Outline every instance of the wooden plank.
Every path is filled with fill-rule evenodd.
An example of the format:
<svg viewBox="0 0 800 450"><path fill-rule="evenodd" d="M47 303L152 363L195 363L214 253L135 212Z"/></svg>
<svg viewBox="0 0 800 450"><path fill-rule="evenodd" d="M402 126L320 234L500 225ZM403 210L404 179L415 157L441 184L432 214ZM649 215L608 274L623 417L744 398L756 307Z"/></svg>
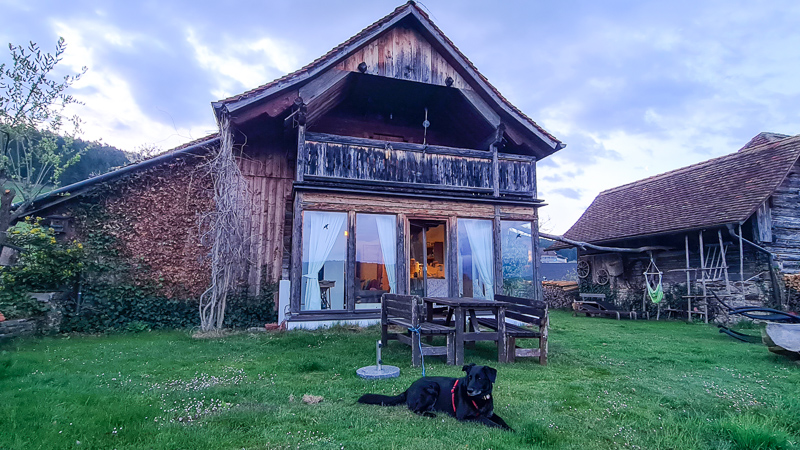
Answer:
<svg viewBox="0 0 800 450"><path fill-rule="evenodd" d="M472 90L460 89L458 91L477 112L494 128L500 127L501 121L500 116L482 99L478 93Z"/></svg>
<svg viewBox="0 0 800 450"><path fill-rule="evenodd" d="M450 297L456 297L460 296L459 287L459 279L461 275L458 271L458 253L459 249L458 236L458 220L456 215L448 217L446 226L447 238L446 248L447 256L447 263L445 267L445 276L448 281L448 289Z"/></svg>
<svg viewBox="0 0 800 450"><path fill-rule="evenodd" d="M368 187L381 187L385 189L393 188L399 189L435 190L439 191L462 192L480 193L491 194L493 189L471 186L455 186L442 184L426 183L398 182L389 182L385 181L356 179L345 177L330 176L324 175L306 175L304 180L310 181L345 184L349 184Z"/></svg>
<svg viewBox="0 0 800 450"><path fill-rule="evenodd" d="M308 158L306 148L305 125L298 125L297 146L296 171L296 175L295 180L302 183L305 171L305 165Z"/></svg>
<svg viewBox="0 0 800 450"><path fill-rule="evenodd" d="M543 294L541 270L541 263L539 241L538 218L534 218L532 221L531 231L532 249L533 277L534 299L538 301L544 301Z"/></svg>
<svg viewBox="0 0 800 450"><path fill-rule="evenodd" d="M335 193L306 192L303 197L306 207L319 210L334 211L345 211L351 209L365 213L383 213L396 214L405 213L406 217L435 218L445 218L458 216L490 219L494 217L494 205L478 204L472 202L440 201L425 199L398 198L382 196L370 196Z"/></svg>
<svg viewBox="0 0 800 450"><path fill-rule="evenodd" d="M369 147L384 148L388 145L397 150L404 150L432 154L445 154L491 160L492 156L489 151L440 146L436 146L402 142L390 142L372 139L354 137L312 132L306 133L306 140L310 141L335 143L339 144Z"/></svg>
<svg viewBox="0 0 800 450"><path fill-rule="evenodd" d="M352 72L333 69L331 69L313 80L299 89L299 96L305 104L311 106L313 102L319 98L325 92L343 82Z"/></svg>

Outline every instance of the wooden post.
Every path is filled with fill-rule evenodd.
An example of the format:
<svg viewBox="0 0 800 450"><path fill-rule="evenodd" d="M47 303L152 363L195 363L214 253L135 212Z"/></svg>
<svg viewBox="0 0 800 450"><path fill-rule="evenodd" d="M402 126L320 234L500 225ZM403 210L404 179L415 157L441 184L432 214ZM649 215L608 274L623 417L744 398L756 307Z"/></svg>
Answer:
<svg viewBox="0 0 800 450"><path fill-rule="evenodd" d="M700 258L701 262L702 286L703 300L707 303L707 287L705 259L704 251L703 230L700 230L699 235ZM691 321L691 309L688 315L690 316L689 321ZM707 322L708 318L706 313L705 321ZM707 313L707 306L706 311Z"/></svg>
<svg viewBox="0 0 800 450"><path fill-rule="evenodd" d="M532 255L533 282L534 294L534 299L540 301L544 301L543 296L543 291L541 275L541 262L538 249L539 249L538 211L534 210L534 217L531 223Z"/></svg>
<svg viewBox="0 0 800 450"><path fill-rule="evenodd" d="M496 129L494 142L492 143L490 147L492 154L493 197L500 197L499 168L498 148L502 144L503 134L505 130L505 127L501 122Z"/></svg>
<svg viewBox="0 0 800 450"><path fill-rule="evenodd" d="M690 262L689 239L688 232L685 236L685 242L686 264L686 270L687 292L687 315L689 315L691 310L691 298L692 294L690 268L691 270Z"/></svg>
<svg viewBox="0 0 800 450"><path fill-rule="evenodd" d="M412 350L412 363L413 367L420 367L422 356L420 351L421 343L421 334L418 332L410 331L411 344ZM419 317L420 313L421 300L420 297L415 295L411 297L410 305L411 307L411 326L414 328L419 328L419 323L423 320Z"/></svg>
<svg viewBox="0 0 800 450"><path fill-rule="evenodd" d="M501 307L497 307L498 341L498 362L509 362L509 355L508 357L509 347L505 317L505 307ZM515 352L515 349L510 351Z"/></svg>
<svg viewBox="0 0 800 450"><path fill-rule="evenodd" d="M346 244L346 250L345 291L345 310L350 311L355 311L355 294L356 290L355 285L356 251L356 214L354 210L350 210L348 213Z"/></svg>
<svg viewBox="0 0 800 450"><path fill-rule="evenodd" d="M292 245L291 256L291 288L290 311L293 315L299 313L300 309L301 284L302 280L302 250L303 238L302 231L303 223L302 192L295 192L292 231L291 247Z"/></svg>
<svg viewBox="0 0 800 450"><path fill-rule="evenodd" d="M455 358L455 365L462 365L464 362L464 342L465 312L463 307L459 306L455 308L455 347L456 351Z"/></svg>
<svg viewBox="0 0 800 450"><path fill-rule="evenodd" d="M448 217L446 229L448 235L447 252L447 263L445 276L448 281L449 293L450 297L456 297L460 296L459 285L459 279L462 275L458 271L458 253L459 249L458 240L457 216ZM463 358L463 350L462 355Z"/></svg>
<svg viewBox="0 0 800 450"><path fill-rule="evenodd" d="M500 194L499 181L499 162L497 148L496 144L492 144L491 148L492 152L492 167L493 189L493 196L498 198Z"/></svg>
<svg viewBox="0 0 800 450"><path fill-rule="evenodd" d="M744 264L744 260L743 243L741 222L738 226L739 251L740 261L739 260L740 277L740 286L742 297L743 299L745 294Z"/></svg>
<svg viewBox="0 0 800 450"><path fill-rule="evenodd" d="M493 233L494 261L494 295L503 295L503 277L502 252L501 231L500 208L497 204L494 208Z"/></svg>
<svg viewBox="0 0 800 450"><path fill-rule="evenodd" d="M296 169L296 182L303 182L305 169L307 158L307 154L305 142L305 125L300 124L302 125L298 125L297 150Z"/></svg>
<svg viewBox="0 0 800 450"><path fill-rule="evenodd" d="M427 271L428 267L427 260L427 229L423 225L421 235L422 239L422 243L423 261L420 262L422 266L423 282L423 291L425 296L428 296L428 288Z"/></svg>
<svg viewBox="0 0 800 450"><path fill-rule="evenodd" d="M724 247L722 235L721 230L718 230L718 235L720 247L721 257L722 266L726 284L726 291L728 295L731 295L731 291L728 271L727 260L727 256Z"/></svg>

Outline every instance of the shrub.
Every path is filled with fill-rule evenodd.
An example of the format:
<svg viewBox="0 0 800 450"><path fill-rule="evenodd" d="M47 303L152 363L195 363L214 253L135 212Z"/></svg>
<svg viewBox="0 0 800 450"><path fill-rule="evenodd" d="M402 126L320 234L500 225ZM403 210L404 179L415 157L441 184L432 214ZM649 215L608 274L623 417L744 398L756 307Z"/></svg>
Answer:
<svg viewBox="0 0 800 450"><path fill-rule="evenodd" d="M83 260L84 252L82 244L76 241L68 242L58 242L53 229L42 226L40 218L28 218L8 229L9 242L23 249L15 265L0 267L0 309L10 318L34 316L45 312L47 308L27 294L30 292L62 291L75 285L78 275L84 266Z"/></svg>

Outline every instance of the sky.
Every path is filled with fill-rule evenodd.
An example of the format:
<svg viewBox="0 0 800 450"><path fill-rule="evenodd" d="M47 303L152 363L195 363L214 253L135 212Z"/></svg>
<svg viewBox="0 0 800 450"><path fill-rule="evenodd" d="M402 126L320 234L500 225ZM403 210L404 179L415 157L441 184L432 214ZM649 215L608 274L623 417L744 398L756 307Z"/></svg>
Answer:
<svg viewBox="0 0 800 450"><path fill-rule="evenodd" d="M623 1L607 0L521 1L427 0L419 3L444 32L505 97L568 146L537 164L539 196L549 205L539 210L542 231L563 234L577 219L600 191L735 151L762 130L792 135L800 134L800 1L719 0ZM378 0L320 1L90 1L0 0L2 43L24 44L32 40L48 51L54 49L58 36L65 37L69 49L58 69L60 74L74 73L86 66L88 71L71 91L84 104L73 108L83 119L83 136L131 151L155 147L165 150L217 131L210 102L254 88L303 66L393 10L402 2ZM0 62L9 62L6 46L0 47Z"/></svg>

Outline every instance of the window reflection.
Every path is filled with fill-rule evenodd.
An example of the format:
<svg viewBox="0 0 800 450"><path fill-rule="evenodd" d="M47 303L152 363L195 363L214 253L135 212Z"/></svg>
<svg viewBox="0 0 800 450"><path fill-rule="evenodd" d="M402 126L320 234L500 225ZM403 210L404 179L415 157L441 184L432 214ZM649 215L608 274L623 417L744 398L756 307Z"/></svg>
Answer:
<svg viewBox="0 0 800 450"><path fill-rule="evenodd" d="M458 219L458 241L459 289L461 296L488 299L494 299L494 252L491 220L467 219Z"/></svg>
<svg viewBox="0 0 800 450"><path fill-rule="evenodd" d="M531 221L509 221L503 220L501 224L501 244L503 271L503 293L506 295L533 298L533 262L531 228Z"/></svg>
<svg viewBox="0 0 800 450"><path fill-rule="evenodd" d="M356 288L355 299L355 309L380 309L381 294L386 293L397 293L397 285L396 266L397 260L397 241L396 236L397 220L395 215L356 214L356 263L355 284Z"/></svg>
<svg viewBox="0 0 800 450"><path fill-rule="evenodd" d="M341 310L345 308L345 280L347 229L347 214L336 212L306 211L303 215L303 273L301 281L301 310Z"/></svg>

